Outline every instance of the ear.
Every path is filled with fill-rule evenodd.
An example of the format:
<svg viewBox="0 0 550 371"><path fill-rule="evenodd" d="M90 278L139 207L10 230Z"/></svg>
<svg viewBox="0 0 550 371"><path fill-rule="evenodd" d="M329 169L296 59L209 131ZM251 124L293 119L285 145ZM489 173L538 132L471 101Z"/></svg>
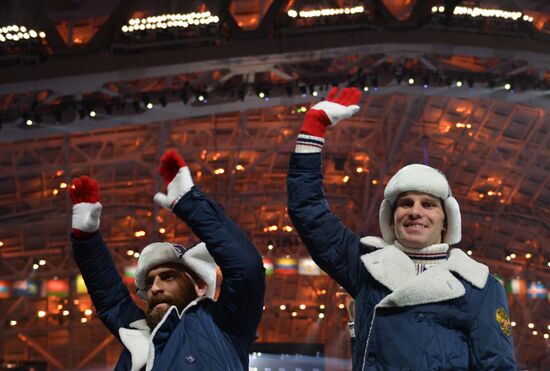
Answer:
<svg viewBox="0 0 550 371"><path fill-rule="evenodd" d="M447 230L447 224L445 219L443 226L442 227L440 241L441 242L445 240L445 238Z"/></svg>
<svg viewBox="0 0 550 371"><path fill-rule="evenodd" d="M205 282L201 279L200 279L195 280L194 288L195 286L195 291L198 297L205 296L207 292L207 286Z"/></svg>

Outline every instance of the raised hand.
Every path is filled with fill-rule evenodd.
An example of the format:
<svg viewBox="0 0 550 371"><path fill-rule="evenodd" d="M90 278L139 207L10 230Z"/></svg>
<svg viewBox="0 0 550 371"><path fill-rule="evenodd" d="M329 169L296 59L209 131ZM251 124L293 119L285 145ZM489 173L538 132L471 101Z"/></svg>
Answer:
<svg viewBox="0 0 550 371"><path fill-rule="evenodd" d="M182 157L174 150L167 150L161 158L158 171L164 180L167 186L167 193L158 192L154 197L154 202L163 207L172 210L175 205L181 198L185 194L194 186L189 169Z"/></svg>
<svg viewBox="0 0 550 371"><path fill-rule="evenodd" d="M167 186L174 178L177 174L180 168L187 166L183 158L174 150L167 150L161 158L160 163L158 170L159 173L163 178Z"/></svg>
<svg viewBox="0 0 550 371"><path fill-rule="evenodd" d="M301 133L317 137L323 138L327 127L334 126L340 121L350 117L360 110L358 104L361 98L361 91L356 88L343 88L338 95L338 87L333 87L329 92L326 99L314 105L308 112L305 117L304 123L301 129Z"/></svg>
<svg viewBox="0 0 550 371"><path fill-rule="evenodd" d="M69 192L73 204L72 213L72 224L73 232L77 238L82 238L87 237L99 230L102 206L99 201L100 197L99 192L99 185L97 179L91 179L85 175L81 177L73 179Z"/></svg>

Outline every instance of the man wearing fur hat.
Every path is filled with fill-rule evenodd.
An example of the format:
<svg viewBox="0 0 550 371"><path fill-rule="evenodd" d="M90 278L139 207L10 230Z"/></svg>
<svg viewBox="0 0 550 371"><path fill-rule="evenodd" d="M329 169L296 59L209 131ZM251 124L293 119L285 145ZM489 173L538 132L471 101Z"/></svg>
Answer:
<svg viewBox="0 0 550 371"><path fill-rule="evenodd" d="M73 204L72 239L74 255L100 319L125 347L116 366L116 370L247 370L249 347L253 343L262 312L265 286L265 271L259 254L243 232L225 214L219 205L204 195L193 183L189 169L181 157L175 151L167 151L161 160L159 171L167 185L167 193L157 193L153 199L157 204L170 210L187 224L203 242L188 249L175 243L161 242L153 243L144 248L139 258L135 278L138 294L148 304L145 313L134 303L122 281L99 231L101 208L98 182L85 176L74 179L70 192ZM213 300L216 289L216 264L221 268L223 278L217 302Z"/></svg>
<svg viewBox="0 0 550 371"><path fill-rule="evenodd" d="M457 248L449 249L449 245L457 244L461 238L461 223L459 207L443 174L428 166L417 164L404 167L391 178L385 190L380 212L380 223L382 238L370 236L361 238L347 228L329 209L322 187L321 153L326 128L356 113L361 94L356 88L345 88L338 94L338 88L333 88L325 101L318 103L307 113L298 138L295 152L291 157L287 182L288 212L298 233L315 261L355 299L355 341L353 355L354 370L515 370L515 364L506 296L502 287L495 278L490 275L486 266L475 261Z"/></svg>

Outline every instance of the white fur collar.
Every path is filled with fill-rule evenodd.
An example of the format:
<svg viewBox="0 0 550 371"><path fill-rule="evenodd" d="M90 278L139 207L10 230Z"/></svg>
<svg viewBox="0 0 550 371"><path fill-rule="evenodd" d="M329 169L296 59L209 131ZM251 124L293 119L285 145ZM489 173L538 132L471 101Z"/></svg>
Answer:
<svg viewBox="0 0 550 371"><path fill-rule="evenodd" d="M180 320L187 311L192 307L196 305L201 301L210 298L203 296L192 301L179 313L176 306L171 306L167 311L157 326L151 331L145 319L135 321L129 324L129 328L119 328L119 334L121 341L129 351L131 355L132 366L131 371L139 371L146 365L146 371L150 371L154 363L155 355L155 349L152 341L156 333L169 316L174 309Z"/></svg>
<svg viewBox="0 0 550 371"><path fill-rule="evenodd" d="M393 292L381 301L377 306L396 306L401 307L443 301L463 296L465 292L464 286L451 272L455 272L478 288L484 288L489 272L487 266L477 262L472 259L459 249L451 249L447 261L431 268L416 276L414 262L402 251L394 245L384 242L381 238L369 236L361 239L362 243L379 249L360 257L372 277Z"/></svg>
<svg viewBox="0 0 550 371"><path fill-rule="evenodd" d="M145 319L135 321L129 324L129 328L119 328L119 337L126 348L130 351L132 364L131 371L138 371L147 363L149 344L149 340L151 331L150 330Z"/></svg>
<svg viewBox="0 0 550 371"><path fill-rule="evenodd" d="M457 248L449 250L449 256L447 260L444 264L449 270L459 274L462 277L473 285L480 289L485 288L489 273L489 267L474 260L461 250Z"/></svg>
<svg viewBox="0 0 550 371"><path fill-rule="evenodd" d="M366 268L376 281L381 283L392 291L398 290L403 284L416 278L416 273L413 261L403 252L393 245L388 245L360 257Z"/></svg>
<svg viewBox="0 0 550 371"><path fill-rule="evenodd" d="M383 248L387 246L392 246L381 238L376 236L365 236L360 239L360 242L364 245L365 245L377 248Z"/></svg>

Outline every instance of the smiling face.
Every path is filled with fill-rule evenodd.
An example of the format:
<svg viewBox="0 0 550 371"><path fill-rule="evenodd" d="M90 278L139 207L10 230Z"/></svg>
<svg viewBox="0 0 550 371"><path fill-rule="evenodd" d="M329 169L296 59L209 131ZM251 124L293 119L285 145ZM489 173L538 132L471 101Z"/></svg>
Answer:
<svg viewBox="0 0 550 371"><path fill-rule="evenodd" d="M148 305L146 321L151 329L155 328L170 307L174 305L181 311L192 301L198 297L204 295L206 291L206 287L202 281L195 277L191 278L193 275L180 264L172 263L167 263L156 267L150 270L147 275L145 282L147 289L147 301Z"/></svg>
<svg viewBox="0 0 550 371"><path fill-rule="evenodd" d="M446 229L445 224L445 213L440 199L436 197L420 192L406 192L399 197L396 201L392 224L397 239L404 247L419 249L437 243L441 243L443 234Z"/></svg>

